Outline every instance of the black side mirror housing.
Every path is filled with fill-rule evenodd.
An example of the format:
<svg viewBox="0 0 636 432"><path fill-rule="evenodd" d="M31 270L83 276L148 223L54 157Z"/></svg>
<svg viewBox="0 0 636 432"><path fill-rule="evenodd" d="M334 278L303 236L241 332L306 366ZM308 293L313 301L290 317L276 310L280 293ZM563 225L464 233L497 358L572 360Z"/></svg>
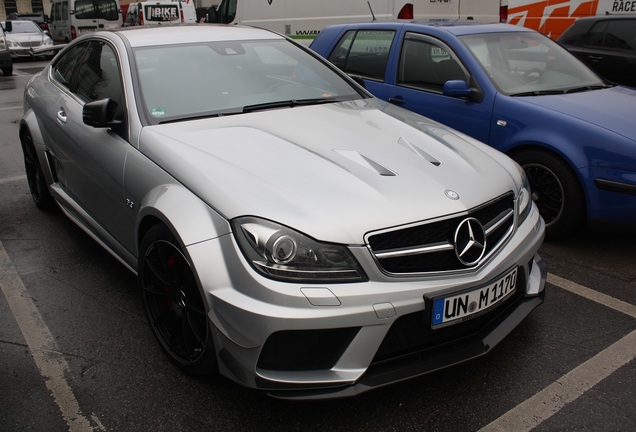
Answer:
<svg viewBox="0 0 636 432"><path fill-rule="evenodd" d="M89 102L84 105L82 113L83 122L88 125L97 128L116 128L122 125L122 121L114 119L117 103L110 99L104 99L100 100Z"/></svg>

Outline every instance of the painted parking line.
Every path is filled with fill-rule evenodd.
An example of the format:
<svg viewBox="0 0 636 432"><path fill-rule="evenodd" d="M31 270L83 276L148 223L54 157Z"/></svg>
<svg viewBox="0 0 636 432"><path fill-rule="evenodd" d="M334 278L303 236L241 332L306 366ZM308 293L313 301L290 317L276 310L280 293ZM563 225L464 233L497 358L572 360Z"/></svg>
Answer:
<svg viewBox="0 0 636 432"><path fill-rule="evenodd" d="M636 319L636 306L622 301L609 296L555 275L549 273L547 282L563 289L579 295L595 302L623 313Z"/></svg>
<svg viewBox="0 0 636 432"><path fill-rule="evenodd" d="M0 287L5 297L46 385L60 410L70 432L81 432L104 431L105 429L96 416L87 417L82 413L78 403L65 377L69 367L64 357L60 352L54 338L42 318L15 269L1 242L0 243Z"/></svg>
<svg viewBox="0 0 636 432"><path fill-rule="evenodd" d="M636 358L636 330L624 337L557 380L552 384L495 420L479 431L487 432L530 431L558 412L569 403L572 402L623 366L632 361ZM548 278L549 283L630 316L636 318L636 306L632 305L557 276L549 273Z"/></svg>
<svg viewBox="0 0 636 432"><path fill-rule="evenodd" d="M0 184L2 184L14 182L19 181L26 180L26 175L21 175L19 176L9 177L0 179Z"/></svg>

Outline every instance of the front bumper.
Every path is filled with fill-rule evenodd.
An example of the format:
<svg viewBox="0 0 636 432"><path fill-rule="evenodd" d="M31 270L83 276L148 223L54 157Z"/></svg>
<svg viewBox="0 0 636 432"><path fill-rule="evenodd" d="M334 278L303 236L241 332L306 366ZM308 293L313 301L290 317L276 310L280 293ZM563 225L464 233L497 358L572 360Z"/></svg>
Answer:
<svg viewBox="0 0 636 432"><path fill-rule="evenodd" d="M51 45L46 47L19 48L11 48L10 53L12 58L32 58L35 56L50 56L55 55L57 51Z"/></svg>
<svg viewBox="0 0 636 432"><path fill-rule="evenodd" d="M313 286L271 281L256 274L244 260L231 235L188 247L188 251L196 269L208 302L220 367L222 374L248 387L265 390L274 396L283 398L312 399L344 397L428 373L483 355L495 346L543 301L547 268L537 253L543 239L544 224L535 207L530 215L503 247L487 264L473 272L456 272L423 277L390 277L381 273L365 247L351 249L368 274L370 282ZM516 293L496 308L477 318L436 330L431 329L432 299L487 285L516 266L520 275Z"/></svg>

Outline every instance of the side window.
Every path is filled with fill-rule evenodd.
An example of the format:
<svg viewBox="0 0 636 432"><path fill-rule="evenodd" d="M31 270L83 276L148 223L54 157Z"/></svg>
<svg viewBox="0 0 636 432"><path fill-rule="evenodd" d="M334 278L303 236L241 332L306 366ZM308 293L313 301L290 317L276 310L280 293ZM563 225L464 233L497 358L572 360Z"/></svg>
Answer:
<svg viewBox="0 0 636 432"><path fill-rule="evenodd" d="M384 80L390 48L395 35L394 31L379 30L377 31L363 30L347 32L336 47L330 57L329 60L341 69L350 74L358 75L378 80Z"/></svg>
<svg viewBox="0 0 636 432"><path fill-rule="evenodd" d="M467 76L459 62L448 47L436 41L430 39L407 34L401 52L398 73L398 85L411 86L440 92L446 80L467 80Z"/></svg>
<svg viewBox="0 0 636 432"><path fill-rule="evenodd" d="M81 63L85 54L86 44L80 44L66 51L57 59L52 67L52 71L54 79L72 91L74 91L73 75L77 65Z"/></svg>
<svg viewBox="0 0 636 432"><path fill-rule="evenodd" d="M83 62L79 67L76 94L86 102L109 98L117 104L116 109L115 118L122 118L123 114L123 97L121 77L115 53L113 49L108 45L99 41L91 41Z"/></svg>
<svg viewBox="0 0 636 432"><path fill-rule="evenodd" d="M636 20L617 20L608 22L607 31L604 40L604 46L608 48L632 51L636 51Z"/></svg>
<svg viewBox="0 0 636 432"><path fill-rule="evenodd" d="M351 30L346 32L337 45L329 57L328 60L343 71L345 70L346 63L352 43L356 34L356 30Z"/></svg>
<svg viewBox="0 0 636 432"><path fill-rule="evenodd" d="M599 22L593 26L585 37L582 45L594 47L601 47L604 45L603 41L607 30L607 22Z"/></svg>

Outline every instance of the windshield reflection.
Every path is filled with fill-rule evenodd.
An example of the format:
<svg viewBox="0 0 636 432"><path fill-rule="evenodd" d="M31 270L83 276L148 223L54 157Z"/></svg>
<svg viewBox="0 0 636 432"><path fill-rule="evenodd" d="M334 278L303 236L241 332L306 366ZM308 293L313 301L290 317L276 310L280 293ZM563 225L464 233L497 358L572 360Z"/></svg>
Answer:
<svg viewBox="0 0 636 432"><path fill-rule="evenodd" d="M586 66L555 42L540 34L530 32L516 33L507 32L467 35L459 38L466 45L487 73L494 84L501 92L509 95L518 96L566 93L574 89L578 91L602 88L606 86L605 82Z"/></svg>
<svg viewBox="0 0 636 432"><path fill-rule="evenodd" d="M136 49L134 54L140 86L140 94L149 122L154 124L196 118L237 114L255 110L243 108L257 106L261 109L289 107L307 105L306 100L321 103L361 98L361 94L346 81L314 57L287 41L229 41L166 46Z"/></svg>

